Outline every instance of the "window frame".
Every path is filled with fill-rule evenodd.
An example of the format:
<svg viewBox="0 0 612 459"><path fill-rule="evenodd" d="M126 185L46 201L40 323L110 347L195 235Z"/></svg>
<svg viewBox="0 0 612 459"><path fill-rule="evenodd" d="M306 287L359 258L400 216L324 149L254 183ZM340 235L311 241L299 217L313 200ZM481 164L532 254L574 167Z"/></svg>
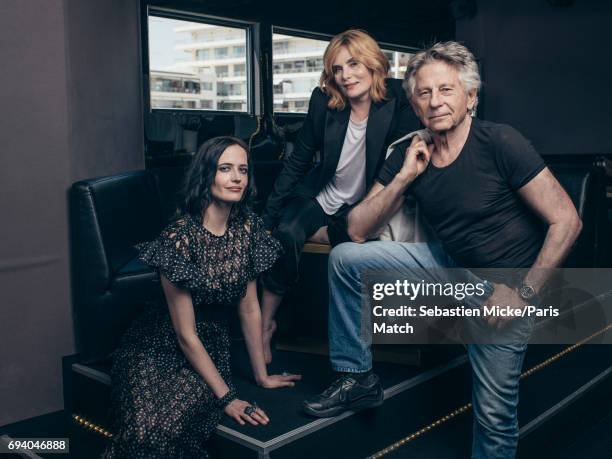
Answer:
<svg viewBox="0 0 612 459"><path fill-rule="evenodd" d="M256 109L256 101L259 96L257 87L254 83L256 68L254 44L254 22L232 19L148 5L143 11L141 22L143 94L144 111L150 113L166 113L209 116L214 115L225 115L230 116L241 115L254 116ZM245 29L245 59L246 95L247 111L207 109L203 108L161 108L151 107L151 79L148 20L150 16L168 19Z"/></svg>
<svg viewBox="0 0 612 459"><path fill-rule="evenodd" d="M328 34L303 30L272 25L271 28L271 40L273 44L273 34L279 34L292 36L329 42L333 38L334 34ZM280 116L295 119L305 118L308 112L284 111L274 111L274 101L272 100L272 115L275 116ZM271 65L271 70L272 68L270 85L274 87L274 73L273 69L274 63L274 53L273 46L272 44ZM272 98L274 100L274 94L272 90ZM307 68L306 60L305 58L305 65ZM308 107L309 100L307 104Z"/></svg>

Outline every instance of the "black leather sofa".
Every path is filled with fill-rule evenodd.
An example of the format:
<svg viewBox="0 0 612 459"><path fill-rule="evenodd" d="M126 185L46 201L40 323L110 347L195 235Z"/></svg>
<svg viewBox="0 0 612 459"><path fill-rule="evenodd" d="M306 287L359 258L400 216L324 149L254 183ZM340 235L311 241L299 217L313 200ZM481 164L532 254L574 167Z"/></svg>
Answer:
<svg viewBox="0 0 612 459"><path fill-rule="evenodd" d="M138 171L77 182L73 185L70 196L71 218L71 244L73 299L77 350L83 363L87 363L105 359L116 346L122 334L132 319L147 301L162 295L157 274L136 259L135 244L155 238L165 224L157 179L150 171ZM603 249L606 212L605 178L600 170L589 165L574 165L554 164L550 167L570 195L583 221L584 227L579 239L566 262L566 266L577 267L599 266Z"/></svg>
<svg viewBox="0 0 612 459"><path fill-rule="evenodd" d="M112 176L80 181L72 186L70 194L70 214L73 311L77 349L83 362L88 363L106 358L115 347L126 327L147 301L161 294L158 275L136 259L137 252L133 245L139 242L150 240L158 235L164 224L158 184L155 175L146 171L135 171Z"/></svg>

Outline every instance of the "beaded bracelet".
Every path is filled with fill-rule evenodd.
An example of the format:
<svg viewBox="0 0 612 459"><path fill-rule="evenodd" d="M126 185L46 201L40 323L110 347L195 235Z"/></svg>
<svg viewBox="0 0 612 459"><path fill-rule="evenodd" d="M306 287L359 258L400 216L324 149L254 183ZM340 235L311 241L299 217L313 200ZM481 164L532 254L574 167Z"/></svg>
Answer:
<svg viewBox="0 0 612 459"><path fill-rule="evenodd" d="M230 403L237 398L237 395L234 389L230 389L225 395L217 399L216 400L216 404L219 409L223 409Z"/></svg>

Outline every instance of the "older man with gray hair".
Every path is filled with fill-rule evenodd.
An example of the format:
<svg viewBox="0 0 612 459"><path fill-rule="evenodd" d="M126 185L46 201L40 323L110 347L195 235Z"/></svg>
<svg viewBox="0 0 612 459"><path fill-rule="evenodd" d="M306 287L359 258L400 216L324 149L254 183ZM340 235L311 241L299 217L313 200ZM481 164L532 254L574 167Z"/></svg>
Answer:
<svg viewBox="0 0 612 459"><path fill-rule="evenodd" d="M330 289L329 334L330 360L339 377L323 393L303 403L305 412L318 417L334 416L346 410L381 405L383 393L378 377L372 372L370 341L361 335L361 274L367 270L408 272L415 280L435 278L438 268L468 268L474 277L480 269L500 268L519 271L521 276L514 284L501 279L489 279L486 303L490 305L508 304L520 308L532 301L545 282L550 269L560 265L581 230L581 222L570 199L528 141L511 126L483 121L474 117L481 82L475 57L465 46L455 42L438 43L414 55L408 63L404 87L415 112L433 140L428 144L418 136L396 148L386 161L365 200L351 212L348 218L351 242L339 245L331 253L329 263ZM533 320L492 318L488 320L491 327L514 327L519 338L517 342L492 344L467 344L467 351L472 368L474 420L472 454L474 458L510 458L515 456L518 437L517 405L519 378ZM414 197L439 241L435 243L416 243L381 241L366 242L377 238L405 200L406 194Z"/></svg>

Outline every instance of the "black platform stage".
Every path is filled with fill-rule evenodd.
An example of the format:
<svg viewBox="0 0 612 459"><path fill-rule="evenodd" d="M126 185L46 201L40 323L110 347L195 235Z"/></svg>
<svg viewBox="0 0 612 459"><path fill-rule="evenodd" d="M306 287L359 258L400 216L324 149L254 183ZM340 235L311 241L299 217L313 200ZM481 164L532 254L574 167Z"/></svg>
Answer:
<svg viewBox="0 0 612 459"><path fill-rule="evenodd" d="M471 370L463 347L459 345L427 346L422 348L420 366L376 362L375 371L380 375L385 391L385 403L380 407L326 419L314 419L299 410L303 400L323 390L333 378L327 356L301 352L276 351L271 371L276 372L288 371L303 374L303 379L293 388L267 390L254 385L243 343L236 341L232 350L234 380L241 398L256 402L265 409L271 420L268 426L239 425L229 418L223 419L211 441L210 450L214 458L362 458L367 457L452 459L470 457L472 417L470 401L471 387ZM590 458L608 457L612 447L612 350L610 345L587 344L578 345L530 345L525 360L520 391L519 418L520 427L519 458L571 457ZM110 386L109 363L86 365L79 362L77 355L64 358L64 388L66 407L64 411L36 418L0 428L0 441L23 437L70 437L71 458L98 457L108 440Z"/></svg>
<svg viewBox="0 0 612 459"><path fill-rule="evenodd" d="M323 390L333 378L326 356L276 350L272 370L276 372L289 371L303 374L303 379L293 388L270 390L259 388L253 382L244 349L239 341L233 350L234 378L241 398L256 402L265 409L271 420L268 426L241 426L225 417L211 442L211 455L220 458L324 458L383 457L462 458L470 456L472 415L470 405L471 375L468 361L462 346L430 346L424 349L421 366L409 366L377 362L374 369L381 377L385 390L385 404L381 407L327 419L314 419L302 413L300 409L303 400ZM521 383L519 418L521 428L520 457L547 457L553 445L560 445L559 433L563 432L567 439L587 425L586 418L594 424L612 412L612 354L608 345L585 345L569 348L565 346L530 346L524 365L525 377ZM103 430L109 425L107 416L109 395L108 365L82 365L73 358L65 358L67 411L80 417L79 424L89 423L89 429L100 428L95 434L104 440ZM391 446L403 439L402 445Z"/></svg>

